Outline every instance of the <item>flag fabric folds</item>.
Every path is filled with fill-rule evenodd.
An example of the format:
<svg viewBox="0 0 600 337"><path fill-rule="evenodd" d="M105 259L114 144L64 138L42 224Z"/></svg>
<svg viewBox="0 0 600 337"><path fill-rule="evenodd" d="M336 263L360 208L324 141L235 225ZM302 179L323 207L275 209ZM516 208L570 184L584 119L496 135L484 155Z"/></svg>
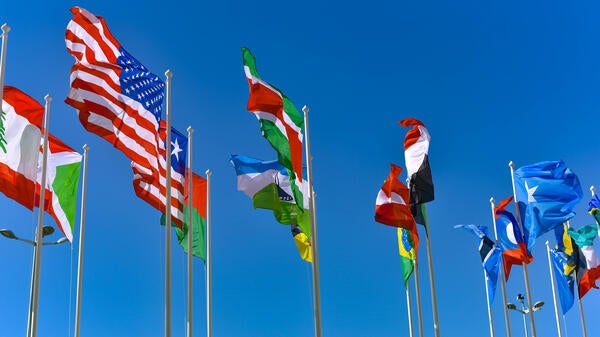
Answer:
<svg viewBox="0 0 600 337"><path fill-rule="evenodd" d="M579 260L577 266L577 277L579 294L579 298L581 298L592 288L598 289L596 282L600 277L600 261L598 258L593 246L593 242L598 234L598 225L587 225L577 230L570 228L568 230L569 235L571 236L579 248Z"/></svg>
<svg viewBox="0 0 600 337"><path fill-rule="evenodd" d="M38 167L42 157L42 128L44 109L38 102L18 89L5 85L2 104L2 112L5 117L4 126L4 138L6 142L0 150L0 190L8 197L16 201L32 211L34 206L39 206L41 172ZM46 173L45 200L44 211L51 215L65 236L72 242L81 161L83 157L50 133L48 139L48 155Z"/></svg>
<svg viewBox="0 0 600 337"><path fill-rule="evenodd" d="M597 194L594 194L590 201L589 200L587 211L593 216L596 221L597 224L600 225L600 211L599 213L600 205L600 199Z"/></svg>
<svg viewBox="0 0 600 337"><path fill-rule="evenodd" d="M495 213L497 230L499 241L503 251L503 259L504 263L505 279L508 281L512 265L516 264L518 265L527 264L533 261L533 257L527 249L526 244L528 236L526 228L523 235L516 220L512 213L511 213L504 208L513 200L513 196L508 198L503 200L494 209Z"/></svg>
<svg viewBox="0 0 600 337"><path fill-rule="evenodd" d="M408 203L409 193L408 189L398 178L402 170L402 168L392 163L388 177L384 182L376 198L375 221L390 226L405 228L411 233L413 238L415 251L418 249L418 234L415 221L413 217Z"/></svg>
<svg viewBox="0 0 600 337"><path fill-rule="evenodd" d="M550 249L552 265L555 274L561 307L561 309L564 316L574 304L574 288L575 280L572 266L570 266L571 260L569 256L563 251L556 249Z"/></svg>
<svg viewBox="0 0 600 337"><path fill-rule="evenodd" d="M416 252L414 246L414 241L410 232L404 228L398 227L398 244L401 263L401 268L403 276L404 285L407 286L408 280L412 274L414 269L414 264L416 257Z"/></svg>
<svg viewBox="0 0 600 337"><path fill-rule="evenodd" d="M428 157L430 137L429 133L422 122L413 118L407 118L398 122L399 125L406 127L412 127L406 134L404 143L406 168L409 179L410 197L410 204L413 215L417 223L425 224L424 214L421 205L434 200L434 187Z"/></svg>
<svg viewBox="0 0 600 337"><path fill-rule="evenodd" d="M250 94L247 105L248 111L253 112L259 121L262 134L276 151L278 155L278 161L290 171L289 176L294 197L298 207L303 209L308 207L302 195L307 193L302 169L303 157L303 140L304 118L288 97L277 88L262 80L256 66L256 60L249 49L244 47L242 53L245 73L250 89Z"/></svg>
<svg viewBox="0 0 600 337"><path fill-rule="evenodd" d="M494 299L500 266L500 258L502 251L487 235L487 226L463 225L458 225L454 228L464 228L480 238L479 245L479 250L482 262L485 272L488 291L488 302L490 306Z"/></svg>
<svg viewBox="0 0 600 337"><path fill-rule="evenodd" d="M252 199L254 207L272 210L275 217L278 222L283 224L298 225L291 228L293 238L297 246L300 256L308 262L312 261L312 251L310 247L310 222L308 210L302 209L298 206L293 195L289 172L279 161L264 161L240 155L231 155L230 160L236 172L238 189L242 191Z"/></svg>
<svg viewBox="0 0 600 337"><path fill-rule="evenodd" d="M529 231L527 246L530 251L537 237L553 229L574 216L573 208L581 199L583 195L578 178L562 161L547 161L521 167L514 172L516 191L524 227Z"/></svg>

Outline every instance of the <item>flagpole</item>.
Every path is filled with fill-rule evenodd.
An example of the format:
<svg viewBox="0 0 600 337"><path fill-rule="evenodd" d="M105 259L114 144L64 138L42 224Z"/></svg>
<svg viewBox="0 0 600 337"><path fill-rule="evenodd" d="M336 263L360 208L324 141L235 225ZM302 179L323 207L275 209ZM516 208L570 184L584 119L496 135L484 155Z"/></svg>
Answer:
<svg viewBox="0 0 600 337"><path fill-rule="evenodd" d="M30 315L31 317L31 337L36 337L37 333L38 310L39 294L40 273L41 267L43 229L45 206L45 198L48 149L48 139L49 121L51 96L47 94L44 98L45 100L44 126L43 147L42 162L40 188L40 193L38 215L38 222L36 231L35 252L35 279L33 290L33 297Z"/></svg>
<svg viewBox="0 0 600 337"><path fill-rule="evenodd" d="M188 135L188 189L188 211L187 215L188 223L187 233L188 237L188 254L187 258L188 282L188 304L187 309L188 313L187 330L187 336L192 337L193 307L193 230L192 211L193 205L192 201L193 191L192 156L192 139L193 129L190 125L187 129Z"/></svg>
<svg viewBox="0 0 600 337"><path fill-rule="evenodd" d="M429 234L429 228L427 211L426 204L421 205L425 223L426 243L428 262L429 276L431 292L432 309L433 315L435 336L440 337L440 333L438 315L437 305L436 292L434 278L433 262Z"/></svg>
<svg viewBox="0 0 600 337"><path fill-rule="evenodd" d="M511 333L509 315L507 305L506 287L506 283L504 273L504 258L501 254L501 260L502 266L500 269L501 287L503 302L503 308L507 333L507 337L511 337ZM495 201L493 197L491 197L490 200L492 214L494 233L495 235L496 245L500 247L499 243L497 227L496 221L495 210Z"/></svg>
<svg viewBox="0 0 600 337"><path fill-rule="evenodd" d="M514 174L514 162L510 161L508 165L510 168L513 193L515 208L516 210L517 222L521 231L521 233L525 233L524 230L523 224L521 223L521 219L516 190ZM525 283L527 299L529 308L532 304L532 297L530 289L529 281L527 263L522 263L524 279ZM534 311L530 310L529 314L532 336L532 337L536 337L536 333L534 315Z"/></svg>
<svg viewBox="0 0 600 337"><path fill-rule="evenodd" d="M581 297L579 295L579 282L575 282L577 283L578 295L578 301L580 313L581 322L582 326L583 337L587 337L587 330L585 320L584 310ZM578 274L577 276L578 271L575 267L574 274L575 276L575 280L578 280ZM571 219L567 220L567 227L570 228L571 226Z"/></svg>
<svg viewBox="0 0 600 337"><path fill-rule="evenodd" d="M171 263L171 181L171 97L171 80L173 73L169 70L165 71L166 81L166 129L165 149L166 165L166 191L165 222L166 226L165 245L165 319L165 337L171 337Z"/></svg>
<svg viewBox="0 0 600 337"><path fill-rule="evenodd" d="M486 294L487 304L490 332L490 337L494 337L494 332L493 317L491 305L489 296L488 277L488 276L486 272L484 268L484 279Z"/></svg>
<svg viewBox="0 0 600 337"><path fill-rule="evenodd" d="M6 55L7 41L8 37L8 33L10 30L10 26L5 23L0 27L2 31L1 38L2 36L2 48L0 52L0 106L3 98L3 92L5 72Z"/></svg>
<svg viewBox="0 0 600 337"><path fill-rule="evenodd" d="M410 293L410 285L407 281L405 285L406 291L407 312L408 313L409 333L409 337L414 337L414 331L412 315L412 309Z"/></svg>
<svg viewBox="0 0 600 337"><path fill-rule="evenodd" d="M80 337L80 321L82 285L83 258L84 248L85 212L86 214L86 190L88 153L89 147L86 143L83 147L84 152L83 155L83 167L82 192L80 222L79 238L78 261L77 289L76 294L75 328L74 337Z"/></svg>
<svg viewBox="0 0 600 337"><path fill-rule="evenodd" d="M554 305L555 317L557 325L558 333L558 337L562 337L562 329L560 321L559 313L558 304L556 293L555 278L552 263L550 252L550 245L549 240L545 242L547 248L548 264L549 266L553 297Z"/></svg>
<svg viewBox="0 0 600 337"><path fill-rule="evenodd" d="M413 272L415 284L415 294L417 310L417 318L419 330L419 336L422 337L424 336L424 332L422 316L422 310L420 294L420 284L419 280L418 263L416 259L414 263L414 268Z"/></svg>
<svg viewBox="0 0 600 337"><path fill-rule="evenodd" d="M592 186L590 186L590 191L593 199L593 197L594 197L596 193L595 192L595 188L592 184ZM600 225L600 224L597 219L596 222L598 225L600 229ZM598 232L598 237L600 237L600 230ZM595 215L594 218L596 219Z"/></svg>
<svg viewBox="0 0 600 337"><path fill-rule="evenodd" d="M309 133L308 116L309 108L305 105L302 109L304 115L305 137L305 146L307 165L307 182L310 201L309 211L311 223L311 232L312 262L313 297L314 311L315 337L322 337L320 301L320 284L318 250L318 240L316 218L316 210L315 195L312 184L312 158L310 154Z"/></svg>
<svg viewBox="0 0 600 337"><path fill-rule="evenodd" d="M212 255L211 251L212 247L211 240L211 225L210 188L212 171L208 170L206 172L207 179L206 214L206 293L206 299L207 327L207 337L212 337Z"/></svg>

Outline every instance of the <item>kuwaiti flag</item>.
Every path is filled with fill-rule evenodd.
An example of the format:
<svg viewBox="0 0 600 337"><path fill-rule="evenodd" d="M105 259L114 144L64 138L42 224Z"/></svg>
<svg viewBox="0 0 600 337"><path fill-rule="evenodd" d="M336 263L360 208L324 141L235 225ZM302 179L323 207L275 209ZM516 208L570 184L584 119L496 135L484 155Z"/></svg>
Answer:
<svg viewBox="0 0 600 337"><path fill-rule="evenodd" d="M420 205L434 200L434 187L428 158L428 154L430 139L430 135L422 122L413 118L407 118L398 122L401 126L408 127L413 127L406 133L404 145L407 174L409 178L410 198L410 203L415 220L419 223L424 224L425 220L422 215Z"/></svg>
<svg viewBox="0 0 600 337"><path fill-rule="evenodd" d="M458 225L454 228L464 228L480 238L479 245L479 251L485 272L488 292L488 302L489 304L493 303L500 265L500 258L502 250L487 236L487 226L463 225Z"/></svg>
<svg viewBox="0 0 600 337"><path fill-rule="evenodd" d="M567 167L563 161L547 161L521 167L514 172L517 198L523 221L523 227L528 229L529 237L527 244L528 249L531 250L537 237L553 229L574 216L573 207L582 199L583 195L579 181L576 175Z"/></svg>
<svg viewBox="0 0 600 337"><path fill-rule="evenodd" d="M496 223L499 240L503 250L503 256L505 277L508 281L512 265L516 264L518 265L527 264L533 261L533 257L527 249L526 244L528 238L528 234L526 230L522 233L516 220L512 213L511 213L504 208L513 200L513 197L509 197L500 202L498 206L494 209L495 211Z"/></svg>
<svg viewBox="0 0 600 337"><path fill-rule="evenodd" d="M5 142L0 141L5 146L0 149L0 190L8 197L16 201L32 211L34 206L39 206L39 194L41 179L41 173L38 169L38 163L41 163L42 149L40 145L42 142L41 131L44 109L38 102L18 89L5 85L2 106L2 121L4 128L1 137ZM80 171L81 155L49 133L48 144L49 148L47 163L47 171L45 198L45 211L50 214L68 239L72 242L76 207L76 200Z"/></svg>
<svg viewBox="0 0 600 337"><path fill-rule="evenodd" d="M587 225L577 230L569 227L568 232L579 248L579 261L577 271L578 288L579 292L579 298L581 298L592 288L598 289L596 282L600 277L600 262L593 246L593 242L598 234L598 225Z"/></svg>
<svg viewBox="0 0 600 337"><path fill-rule="evenodd" d="M376 198L375 221L386 225L404 228L410 231L413 238L415 251L417 251L418 243L418 234L415 221L413 217L408 203L409 193L408 189L398 178L402 170L402 168L392 163L388 177L384 182Z"/></svg>

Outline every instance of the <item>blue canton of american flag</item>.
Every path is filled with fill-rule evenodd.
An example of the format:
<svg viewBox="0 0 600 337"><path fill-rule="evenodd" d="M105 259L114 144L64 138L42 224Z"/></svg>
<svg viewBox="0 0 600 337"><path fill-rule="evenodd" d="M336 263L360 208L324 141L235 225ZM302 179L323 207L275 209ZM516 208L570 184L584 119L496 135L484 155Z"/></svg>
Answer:
<svg viewBox="0 0 600 337"><path fill-rule="evenodd" d="M123 94L142 104L148 111L152 112L157 119L157 122L161 120L162 103L165 96L165 83L156 75L152 73L142 64L131 55L122 47L120 47L121 56L118 57L117 61L118 65L122 67L123 70L120 75L120 82Z"/></svg>
<svg viewBox="0 0 600 337"><path fill-rule="evenodd" d="M188 138L174 128L171 128L171 165L174 170L179 173L185 176L186 163L187 151Z"/></svg>

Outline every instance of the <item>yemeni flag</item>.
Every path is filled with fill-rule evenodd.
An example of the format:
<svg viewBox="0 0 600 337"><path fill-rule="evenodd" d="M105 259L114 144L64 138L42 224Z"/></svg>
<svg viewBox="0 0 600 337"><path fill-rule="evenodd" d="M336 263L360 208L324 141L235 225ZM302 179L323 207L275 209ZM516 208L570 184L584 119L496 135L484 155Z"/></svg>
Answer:
<svg viewBox="0 0 600 337"><path fill-rule="evenodd" d="M408 189L398 178L402 170L402 168L392 163L389 176L384 182L376 198L375 221L386 225L403 228L407 229L412 235L415 251L417 250L418 244L418 234L415 221L411 212L410 207L407 202L409 197L409 193Z"/></svg>
<svg viewBox="0 0 600 337"><path fill-rule="evenodd" d="M598 289L596 282L600 277L600 261L598 258L593 246L593 242L598 234L598 225L588 225L576 230L569 228L568 231L569 235L572 237L579 249L579 261L578 261L576 274L578 283L579 298L581 298L592 288Z"/></svg>
<svg viewBox="0 0 600 337"><path fill-rule="evenodd" d="M407 118L398 122L399 125L406 127L413 127L406 133L404 145L407 174L409 178L410 198L411 209L417 223L425 224L425 219L423 214L421 205L434 200L434 189L430 167L428 158L428 154L430 139L430 135L422 122L413 118Z"/></svg>
<svg viewBox="0 0 600 337"><path fill-rule="evenodd" d="M44 109L37 101L18 89L10 86L5 86L2 104L2 125L0 155L0 191L10 198L16 201L32 211L34 206L39 206L39 197L41 174L37 167L42 157L42 128ZM76 208L76 202L81 160L81 155L49 133L48 144L47 173L45 197L45 211L51 215L66 237L72 242Z"/></svg>
<svg viewBox="0 0 600 337"><path fill-rule="evenodd" d="M280 90L261 79L256 66L256 60L248 48L242 47L244 69L250 90L250 94L247 105L248 111L253 112L259 121L261 132L278 154L278 161L290 171L289 176L294 197L298 206L303 209L308 205L304 204L305 184L302 171L303 159L303 140L304 118L288 97Z"/></svg>

